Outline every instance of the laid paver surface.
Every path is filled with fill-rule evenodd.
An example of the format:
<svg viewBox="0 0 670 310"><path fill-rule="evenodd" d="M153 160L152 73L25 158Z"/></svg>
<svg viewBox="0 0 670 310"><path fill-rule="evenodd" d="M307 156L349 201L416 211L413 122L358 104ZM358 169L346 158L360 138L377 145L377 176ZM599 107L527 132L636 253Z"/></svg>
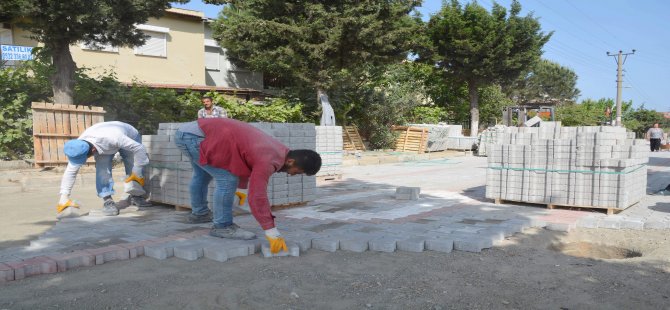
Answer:
<svg viewBox="0 0 670 310"><path fill-rule="evenodd" d="M668 229L670 221L670 196L649 195L640 202L617 215L609 216L602 213L544 208L519 204L496 204L484 198L486 157L455 157L419 162L343 168L345 177L342 181L320 184L317 199L304 206L274 212L278 228L291 244L291 256L298 256L300 251L314 250L329 251L374 251L385 252L402 251L419 252L427 250L444 252L457 251L477 252L494 246L504 238L532 227L545 227L552 230L568 231L577 227L624 229ZM265 238L248 241L227 240L208 236L208 224L187 224L185 220L188 213L160 207L143 210L124 209L118 217L99 217L87 216L62 220L27 246L0 249L0 271L6 274L5 281L39 274L59 272L72 268L134 258L142 255L159 259L177 258L186 260L209 259L222 262L260 253ZM653 193L665 187L670 166L670 153L653 153L649 165L648 192ZM420 200L396 200L395 189L399 186L421 187ZM250 214L235 217L235 223L263 237L263 232Z"/></svg>

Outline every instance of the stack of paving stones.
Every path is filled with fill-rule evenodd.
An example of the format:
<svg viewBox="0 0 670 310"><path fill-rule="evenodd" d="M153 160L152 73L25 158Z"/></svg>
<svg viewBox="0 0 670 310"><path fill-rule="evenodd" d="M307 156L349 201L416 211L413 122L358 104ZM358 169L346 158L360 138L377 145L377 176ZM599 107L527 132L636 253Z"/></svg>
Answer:
<svg viewBox="0 0 670 310"><path fill-rule="evenodd" d="M340 176L342 173L343 151L343 147L342 126L315 126L316 134L316 150L320 155L322 159L322 165L320 170L317 174L317 176Z"/></svg>
<svg viewBox="0 0 670 310"><path fill-rule="evenodd" d="M559 122L543 122L540 127L507 127L503 133L499 133L496 144L489 144L486 194L486 198L535 203L619 209L625 209L641 200L646 194L648 150L644 140L636 139L634 133L625 131L625 128L602 126L580 127L561 127Z"/></svg>
<svg viewBox="0 0 670 310"><path fill-rule="evenodd" d="M177 206L190 207L190 197L189 186L192 175L192 168L189 158L181 153L174 142L174 134L182 123L160 123L157 135L144 135L142 140L149 154L150 162L145 173L149 178L146 187L151 196L149 200ZM285 173L275 173L271 178L268 185L268 195L271 205L276 206L301 203L314 200L316 193L316 177L299 175L289 176ZM290 123L250 123L251 125L276 138L291 149L305 149L316 150L316 132L314 124ZM215 181L209 184L209 195L208 200L212 208Z"/></svg>
<svg viewBox="0 0 670 310"><path fill-rule="evenodd" d="M496 126L488 128L478 136L478 148L477 155L482 156L487 156L487 153L490 148L492 144L501 144L501 142L498 142L499 135L503 133L507 127L503 125L496 125Z"/></svg>
<svg viewBox="0 0 670 310"><path fill-rule="evenodd" d="M442 151L447 150L450 142L450 137L462 137L462 126L460 125L427 124L411 124L408 126L414 127L425 128L429 129L427 148L426 150L429 152Z"/></svg>

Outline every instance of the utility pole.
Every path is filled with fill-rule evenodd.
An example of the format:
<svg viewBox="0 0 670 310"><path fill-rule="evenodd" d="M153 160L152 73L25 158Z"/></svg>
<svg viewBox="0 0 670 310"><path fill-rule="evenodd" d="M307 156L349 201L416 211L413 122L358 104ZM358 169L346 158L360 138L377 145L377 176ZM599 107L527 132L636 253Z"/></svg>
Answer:
<svg viewBox="0 0 670 310"><path fill-rule="evenodd" d="M632 52L628 53L624 53L620 50L617 54L611 54L610 52L606 52L608 56L616 57L617 67L617 86L616 109L616 124L614 125L621 127L622 125L622 120L621 116L622 112L621 102L622 84L622 67L626 60L628 55L634 54L636 50L632 48Z"/></svg>

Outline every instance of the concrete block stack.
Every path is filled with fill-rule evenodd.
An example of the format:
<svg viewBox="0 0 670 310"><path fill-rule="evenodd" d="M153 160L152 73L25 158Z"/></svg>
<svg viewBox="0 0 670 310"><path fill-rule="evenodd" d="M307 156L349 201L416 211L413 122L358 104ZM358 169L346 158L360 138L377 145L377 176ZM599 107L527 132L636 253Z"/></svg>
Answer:
<svg viewBox="0 0 670 310"><path fill-rule="evenodd" d="M317 176L338 176L342 174L343 150L343 145L342 126L315 126L316 134L316 150L320 155L322 159L322 166Z"/></svg>
<svg viewBox="0 0 670 310"><path fill-rule="evenodd" d="M478 150L477 155L482 156L487 156L487 153L490 148L492 144L500 144L499 139L500 134L504 132L507 126L502 125L496 125L496 126L488 128L478 136Z"/></svg>
<svg viewBox="0 0 670 310"><path fill-rule="evenodd" d="M635 139L634 133L625 131L625 128L601 126L581 127L561 127L559 122L543 122L540 127L507 127L499 136L496 144L489 144L486 194L487 198L536 203L575 206L624 209L640 201L646 193L646 164L648 160L648 148L645 140Z"/></svg>
<svg viewBox="0 0 670 310"><path fill-rule="evenodd" d="M149 180L145 186L150 194L150 200L180 206L190 207L190 195L189 186L192 175L192 169L189 158L181 153L174 142L174 133L182 123L160 123L157 135L143 135L143 142L149 154L150 162L145 173ZM267 192L271 205L283 205L310 201L316 199L316 177L303 175L289 176L285 173L275 173L268 182ZM292 149L316 149L316 132L314 124L258 123L249 123L255 127L274 137ZM212 206L215 182L213 180L209 186L209 192L208 203Z"/></svg>
<svg viewBox="0 0 670 310"><path fill-rule="evenodd" d="M431 124L411 124L408 126L414 127L425 128L429 129L427 149L428 152L443 151L448 149L448 145L451 137L462 137L462 125Z"/></svg>

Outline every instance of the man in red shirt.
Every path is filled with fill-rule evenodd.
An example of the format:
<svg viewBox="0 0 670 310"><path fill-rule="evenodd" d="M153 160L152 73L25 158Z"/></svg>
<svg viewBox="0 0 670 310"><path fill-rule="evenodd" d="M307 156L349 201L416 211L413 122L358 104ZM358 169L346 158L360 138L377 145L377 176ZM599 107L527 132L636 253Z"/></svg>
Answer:
<svg viewBox="0 0 670 310"><path fill-rule="evenodd" d="M221 118L202 118L197 121L183 124L175 134L175 143L191 160L193 175L190 187L192 212L189 216L189 222L194 223L214 222L210 235L224 238L241 239L256 239L255 233L243 230L233 222L232 206L237 187L244 189L248 188L248 201L252 214L265 231L272 253L277 253L282 250L287 250L286 243L276 228L267 195L267 183L274 172L285 172L290 175L302 174L315 175L321 167L321 156L313 150L290 150L279 141L247 123L231 119ZM209 183L212 179L216 180L214 196L213 217L208 208L206 198Z"/></svg>

